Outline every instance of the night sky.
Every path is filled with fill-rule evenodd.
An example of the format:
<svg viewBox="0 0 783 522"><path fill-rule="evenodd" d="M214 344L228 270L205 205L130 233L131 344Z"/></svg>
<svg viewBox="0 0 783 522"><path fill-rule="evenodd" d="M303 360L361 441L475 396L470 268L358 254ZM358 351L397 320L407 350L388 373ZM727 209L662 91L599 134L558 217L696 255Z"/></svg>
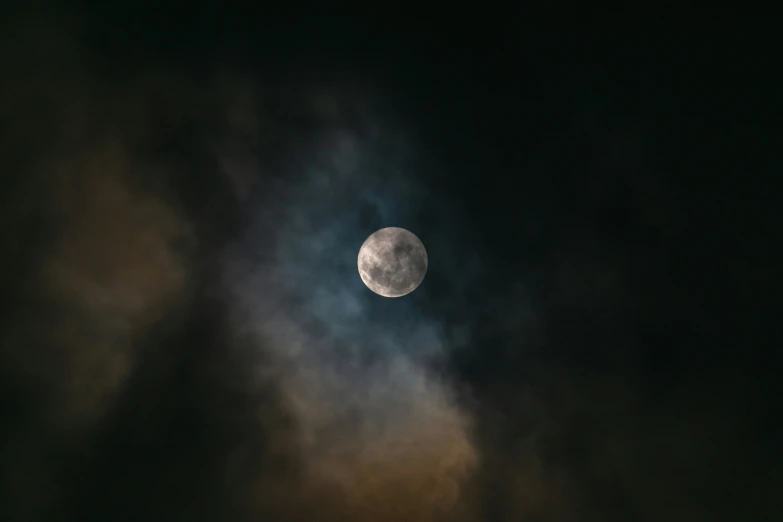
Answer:
<svg viewBox="0 0 783 522"><path fill-rule="evenodd" d="M519 10L372 10L332 16L237 5L69 4L6 11L0 28L0 521L49 521L606 522L783 521L783 424L773 277L780 251L778 188L783 134L776 21L701 10L699 17L603 14L580 18L536 19ZM428 249L429 269L420 288L398 300L379 297L363 285L356 267L358 249L370 233L389 225L414 231Z"/></svg>

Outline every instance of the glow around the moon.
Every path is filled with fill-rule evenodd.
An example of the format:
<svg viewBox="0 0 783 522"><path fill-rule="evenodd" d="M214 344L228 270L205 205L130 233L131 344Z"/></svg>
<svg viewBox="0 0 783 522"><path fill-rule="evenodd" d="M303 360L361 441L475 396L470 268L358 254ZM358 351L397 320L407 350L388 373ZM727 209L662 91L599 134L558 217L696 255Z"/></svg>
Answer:
<svg viewBox="0 0 783 522"><path fill-rule="evenodd" d="M358 268L360 276L367 287L377 294L386 297L399 297L409 294L419 286L423 280L428 266L428 259L425 247L417 236L405 229L394 227L388 227L377 231L367 238L360 249L358 257Z"/></svg>

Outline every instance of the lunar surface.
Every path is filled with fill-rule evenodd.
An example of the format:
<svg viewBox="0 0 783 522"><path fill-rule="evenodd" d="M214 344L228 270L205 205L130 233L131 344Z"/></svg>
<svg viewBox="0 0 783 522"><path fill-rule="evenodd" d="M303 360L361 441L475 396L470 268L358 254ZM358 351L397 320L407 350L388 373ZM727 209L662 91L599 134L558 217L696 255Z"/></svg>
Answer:
<svg viewBox="0 0 783 522"><path fill-rule="evenodd" d="M368 288L377 294L386 297L399 297L409 294L421 284L427 271L428 263L427 253L422 243L416 235L404 229L395 227L390 227L378 230L367 238L360 249L358 257L358 268L360 276Z"/></svg>

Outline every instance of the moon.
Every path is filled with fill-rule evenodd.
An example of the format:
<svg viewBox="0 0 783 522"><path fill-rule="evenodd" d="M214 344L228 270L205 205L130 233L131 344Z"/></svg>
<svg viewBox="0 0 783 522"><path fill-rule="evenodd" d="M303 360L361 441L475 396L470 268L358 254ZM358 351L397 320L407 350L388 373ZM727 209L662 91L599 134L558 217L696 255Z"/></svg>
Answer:
<svg viewBox="0 0 783 522"><path fill-rule="evenodd" d="M409 231L402 228L390 227L378 230L367 238L361 247L358 256L358 269L361 279L370 290L379 295L392 298L407 295L416 289L424 279L428 266L428 258L426 250L418 237Z"/></svg>

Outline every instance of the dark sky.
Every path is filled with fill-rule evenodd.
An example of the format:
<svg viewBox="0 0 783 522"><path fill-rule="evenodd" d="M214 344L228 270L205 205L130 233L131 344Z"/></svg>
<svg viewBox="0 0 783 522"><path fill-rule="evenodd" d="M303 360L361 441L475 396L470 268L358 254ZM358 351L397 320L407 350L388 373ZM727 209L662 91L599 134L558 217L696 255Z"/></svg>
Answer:
<svg viewBox="0 0 783 522"><path fill-rule="evenodd" d="M185 7L138 3L33 7L4 17L0 31L0 226L3 235L0 270L0 518L4 521L482 521L767 521L783 519L779 354L774 342L773 265L779 247L776 175L783 136L774 20L742 18L728 11L673 17L599 15L574 20L535 19L520 11L404 11L399 7L340 16L224 4ZM388 225L408 228L428 247L429 269L423 284L407 297L386 300L365 289L356 270L357 249L371 232Z"/></svg>

